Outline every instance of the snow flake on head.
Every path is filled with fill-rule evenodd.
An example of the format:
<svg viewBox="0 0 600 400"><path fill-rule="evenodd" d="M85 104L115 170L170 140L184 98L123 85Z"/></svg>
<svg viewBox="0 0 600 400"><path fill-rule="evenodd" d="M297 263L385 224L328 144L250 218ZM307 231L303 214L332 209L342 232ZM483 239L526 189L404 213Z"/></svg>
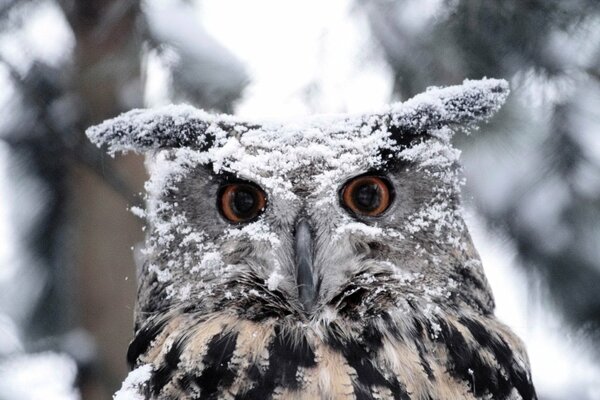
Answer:
<svg viewBox="0 0 600 400"><path fill-rule="evenodd" d="M508 84L505 80L484 79L477 81L464 81L462 85L440 88L435 87L403 103L397 103L376 114L343 116L337 115L311 117L301 121L279 121L261 122L243 121L229 115L213 115L186 105L168 106L154 110L133 110L87 130L87 134L94 143L106 146L109 152L146 151L161 149L177 149L166 158L159 153L153 158L157 166L151 166L152 184L147 188L151 195L165 189L168 178L177 177L183 169L199 164L211 164L215 172L227 171L257 182L267 189L292 198L291 182L286 178L294 171L316 165L321 172L315 179L318 191L328 190L340 176L369 168L377 168L382 162L382 150L393 150L402 137L418 134L425 134L439 139L427 147L423 144L397 155L428 164L453 162L459 155L448 146L453 129L467 129L494 114L504 102L508 94Z"/></svg>
<svg viewBox="0 0 600 400"><path fill-rule="evenodd" d="M211 115L188 106L169 106L153 111L135 110L88 130L88 134L95 143L107 145L110 152L135 150L140 151L165 148L182 148L170 153L171 159L164 163L159 151L155 161L161 164L158 168L152 168L157 176L152 178L159 190L165 187L164 174L176 176L182 167L191 167L195 164L211 164L215 172L231 172L242 178L255 181L267 189L293 199L292 184L287 178L295 171L317 165L322 174L315 177L317 191L327 190L344 175L350 175L357 171L376 168L386 161L381 158L382 150L397 149L398 136L426 134L440 140L424 142L398 153L398 157L421 163L425 166L455 163L460 153L449 145L454 126L464 130L493 114L507 98L508 90L506 81L489 79L481 81L465 81L463 85L445 88L434 88L403 103L397 103L377 114L345 116L317 116L294 122L246 122L227 115Z"/></svg>

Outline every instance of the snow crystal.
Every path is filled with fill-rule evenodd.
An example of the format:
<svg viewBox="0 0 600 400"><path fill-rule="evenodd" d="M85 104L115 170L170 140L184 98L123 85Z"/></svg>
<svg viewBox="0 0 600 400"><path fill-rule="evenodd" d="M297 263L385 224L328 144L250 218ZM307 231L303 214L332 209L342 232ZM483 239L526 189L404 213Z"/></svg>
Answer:
<svg viewBox="0 0 600 400"><path fill-rule="evenodd" d="M146 397L142 395L140 389L150 379L152 371L152 366L149 364L145 364L131 371L128 375L123 383L121 388L113 397L114 400L142 400Z"/></svg>
<svg viewBox="0 0 600 400"><path fill-rule="evenodd" d="M130 209L131 213L140 218L145 218L146 214L145 215L145 210L141 208L136 206L131 206Z"/></svg>
<svg viewBox="0 0 600 400"><path fill-rule="evenodd" d="M440 324L439 325L438 315L443 315L439 306L431 302L427 302L424 311L424 316L428 319L429 323L430 331L430 338L435 341L441 335L442 331Z"/></svg>
<svg viewBox="0 0 600 400"><path fill-rule="evenodd" d="M269 290L273 291L277 289L279 284L284 278L282 274L281 266L279 262L277 261L276 260L276 265L274 270L271 274L266 282L267 286Z"/></svg>
<svg viewBox="0 0 600 400"><path fill-rule="evenodd" d="M432 340L436 340L439 336L442 330L441 331L441 327L438 322L432 321L430 321L430 326L432 330L430 337Z"/></svg>
<svg viewBox="0 0 600 400"><path fill-rule="evenodd" d="M369 226L362 223L356 222L352 222L341 226L336 229L336 233L355 232L360 232L368 236L378 236L382 235L383 231L382 229L376 226Z"/></svg>
<svg viewBox="0 0 600 400"><path fill-rule="evenodd" d="M425 142L417 143L410 147L406 148L399 152L398 156L405 160L415 162L422 168L433 166L448 167L460 158L460 150L451 147L447 144L449 140L445 138L445 142Z"/></svg>
<svg viewBox="0 0 600 400"><path fill-rule="evenodd" d="M217 251L210 251L204 253L200 262L197 266L193 267L191 271L193 272L210 271L219 271L224 264L221 258L221 253Z"/></svg>
<svg viewBox="0 0 600 400"><path fill-rule="evenodd" d="M149 267L149 272L152 272L156 274L158 282L165 283L165 282L169 282L171 280L172 276L171 272L167 269L162 269L159 267L153 264L152 263Z"/></svg>
<svg viewBox="0 0 600 400"><path fill-rule="evenodd" d="M359 233L365 237L377 237L381 238L385 237L392 238L401 238L403 237L402 233L395 229L387 228L389 229L384 229L377 226L371 226L361 222L353 222L344 223L335 229L334 239L338 239L341 235L351 233Z"/></svg>
<svg viewBox="0 0 600 400"><path fill-rule="evenodd" d="M263 221L260 220L241 227L228 229L226 232L226 237L242 237L247 236L259 241L269 241L271 245L274 249L280 245L280 240L275 233L271 232L269 226Z"/></svg>

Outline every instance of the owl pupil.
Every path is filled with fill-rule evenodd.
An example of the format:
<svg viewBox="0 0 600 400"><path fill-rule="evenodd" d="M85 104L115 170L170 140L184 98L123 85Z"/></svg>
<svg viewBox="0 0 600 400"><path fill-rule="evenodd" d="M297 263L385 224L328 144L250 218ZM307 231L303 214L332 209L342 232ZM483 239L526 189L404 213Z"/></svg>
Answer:
<svg viewBox="0 0 600 400"><path fill-rule="evenodd" d="M365 184L358 187L354 192L354 201L357 206L366 211L371 211L379 207L380 203L380 193L378 185L374 183L370 184Z"/></svg>
<svg viewBox="0 0 600 400"><path fill-rule="evenodd" d="M231 206L235 213L239 216L243 216L253 211L256 203L256 200L254 194L247 190L241 189L235 192L235 194L233 197Z"/></svg>
<svg viewBox="0 0 600 400"><path fill-rule="evenodd" d="M240 223L250 222L264 211L267 204L267 198L265 193L260 187L253 183L249 182L234 182L223 186L219 189L217 197L217 206L222 216L230 222L237 224Z"/></svg>

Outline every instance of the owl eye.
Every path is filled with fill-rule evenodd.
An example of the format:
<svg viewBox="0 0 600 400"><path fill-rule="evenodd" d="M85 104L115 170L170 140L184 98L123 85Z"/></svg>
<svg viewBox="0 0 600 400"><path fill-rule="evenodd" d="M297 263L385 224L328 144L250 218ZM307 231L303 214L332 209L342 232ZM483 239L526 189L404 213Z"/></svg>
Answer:
<svg viewBox="0 0 600 400"><path fill-rule="evenodd" d="M262 189L256 185L251 183L231 183L221 187L218 196L218 204L221 214L228 220L233 223L237 223L248 222L254 219L263 212L266 205L266 195Z"/></svg>
<svg viewBox="0 0 600 400"><path fill-rule="evenodd" d="M343 205L352 212L359 215L368 216L379 216L388 208L392 200L393 192L390 182L386 178L378 176L367 176L363 175L352 179L345 184L341 192L341 200Z"/></svg>

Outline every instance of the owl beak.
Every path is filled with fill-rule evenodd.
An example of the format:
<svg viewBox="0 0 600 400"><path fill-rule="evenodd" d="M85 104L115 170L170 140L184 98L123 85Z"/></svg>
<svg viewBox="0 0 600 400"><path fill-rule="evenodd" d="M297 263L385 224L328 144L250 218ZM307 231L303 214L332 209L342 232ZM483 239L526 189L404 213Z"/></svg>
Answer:
<svg viewBox="0 0 600 400"><path fill-rule="evenodd" d="M296 276L299 298L304 308L304 311L308 313L311 312L315 302L316 292L313 274L313 259L314 255L313 244L313 237L310 225L306 219L301 218L296 222L295 235L295 249Z"/></svg>

